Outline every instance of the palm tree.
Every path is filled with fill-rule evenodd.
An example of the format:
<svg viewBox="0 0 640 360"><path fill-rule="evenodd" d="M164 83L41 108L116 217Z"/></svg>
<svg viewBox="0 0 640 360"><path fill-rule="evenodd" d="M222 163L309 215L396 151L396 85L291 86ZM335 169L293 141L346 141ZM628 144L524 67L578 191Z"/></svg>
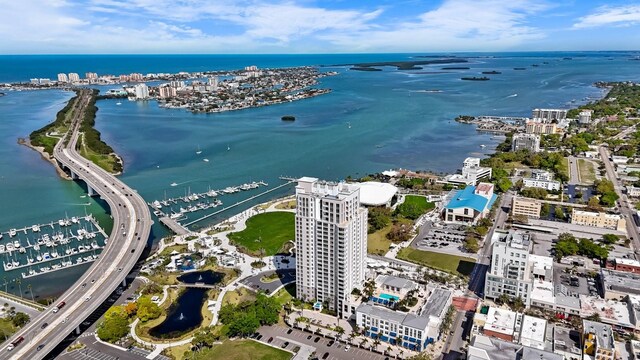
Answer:
<svg viewBox="0 0 640 360"><path fill-rule="evenodd" d="M344 328L343 328L339 326L338 325L335 329L335 330L337 333L337 337L341 337L345 332Z"/></svg>
<svg viewBox="0 0 640 360"><path fill-rule="evenodd" d="M364 347L366 344L368 340L365 338L366 339L362 339L360 343L359 348L361 345L364 349Z"/></svg>
<svg viewBox="0 0 640 360"><path fill-rule="evenodd" d="M32 300L32 302L35 302L32 290L32 286L33 285L29 284L28 283L27 288L31 296Z"/></svg>
<svg viewBox="0 0 640 360"><path fill-rule="evenodd" d="M386 355L388 355L391 351L392 349L389 345L386 350Z"/></svg>
<svg viewBox="0 0 640 360"><path fill-rule="evenodd" d="M23 297L22 293L21 284L21 279L18 278L15 280L16 282L19 286L20 293L20 297Z"/></svg>
<svg viewBox="0 0 640 360"><path fill-rule="evenodd" d="M405 351L401 349L399 353L400 355L401 358L402 356L404 352Z"/></svg>
<svg viewBox="0 0 640 360"><path fill-rule="evenodd" d="M310 330L310 325L308 322L305 327L305 330L308 331Z"/></svg>
<svg viewBox="0 0 640 360"><path fill-rule="evenodd" d="M377 337L374 341L373 346L374 344L374 349L377 350L378 344L379 346L381 342L380 341Z"/></svg>

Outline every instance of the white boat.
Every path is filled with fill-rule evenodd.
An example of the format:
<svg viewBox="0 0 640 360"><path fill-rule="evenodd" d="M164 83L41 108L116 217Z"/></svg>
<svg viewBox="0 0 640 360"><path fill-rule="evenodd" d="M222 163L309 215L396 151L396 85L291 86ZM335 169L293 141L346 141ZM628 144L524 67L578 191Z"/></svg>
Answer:
<svg viewBox="0 0 640 360"><path fill-rule="evenodd" d="M49 253L47 252L45 252L42 257L44 259L42 260L47 260L51 259L51 257Z"/></svg>
<svg viewBox="0 0 640 360"><path fill-rule="evenodd" d="M152 206L156 208L157 209L161 209L162 207L162 203L161 205L160 201L156 200L152 202Z"/></svg>
<svg viewBox="0 0 640 360"><path fill-rule="evenodd" d="M0 245L0 253L4 253L5 251L5 247L4 245Z"/></svg>
<svg viewBox="0 0 640 360"><path fill-rule="evenodd" d="M16 239L13 243L13 244L16 249L21 247L20 242L17 240Z"/></svg>
<svg viewBox="0 0 640 360"><path fill-rule="evenodd" d="M16 235L17 231L16 229L10 229L9 232L9 236L12 237Z"/></svg>
<svg viewBox="0 0 640 360"><path fill-rule="evenodd" d="M205 162L209 162L209 159L205 158L202 160Z"/></svg>
<svg viewBox="0 0 640 360"><path fill-rule="evenodd" d="M6 269L11 269L13 268L13 264L11 262L9 262L5 264L4 265Z"/></svg>
<svg viewBox="0 0 640 360"><path fill-rule="evenodd" d="M45 243L45 241L41 238L40 237L37 241L37 245L44 245ZM34 247L35 249L35 246Z"/></svg>
<svg viewBox="0 0 640 360"><path fill-rule="evenodd" d="M0 239L4 238L3 237L3 235L1 232L0 234Z"/></svg>
<svg viewBox="0 0 640 360"><path fill-rule="evenodd" d="M71 253L71 249L67 248L65 251L66 256L67 255L70 255Z"/></svg>
<svg viewBox="0 0 640 360"><path fill-rule="evenodd" d="M40 231L40 227L37 225L33 225L32 227L32 231L34 232L38 232Z"/></svg>
<svg viewBox="0 0 640 360"><path fill-rule="evenodd" d="M116 105L119 106L123 104L121 102L117 102Z"/></svg>
<svg viewBox="0 0 640 360"><path fill-rule="evenodd" d="M171 214L170 217L172 219L177 219L181 217L183 215L180 213L175 213L175 212Z"/></svg>
<svg viewBox="0 0 640 360"><path fill-rule="evenodd" d="M200 150L199 144L197 148L196 154L198 154L198 155L202 153L201 148Z"/></svg>
<svg viewBox="0 0 640 360"><path fill-rule="evenodd" d="M207 196L211 197L215 197L219 195L218 194L217 192L213 190L209 190L207 193Z"/></svg>
<svg viewBox="0 0 640 360"><path fill-rule="evenodd" d="M42 257L41 255L37 255L36 258L37 261L40 262L44 259Z"/></svg>
<svg viewBox="0 0 640 360"><path fill-rule="evenodd" d="M42 239L45 243L50 241L50 239L49 234L44 234L42 238Z"/></svg>
<svg viewBox="0 0 640 360"><path fill-rule="evenodd" d="M98 246L97 241L96 243L95 241L91 243L92 248L95 249L99 249L99 244Z"/></svg>
<svg viewBox="0 0 640 360"><path fill-rule="evenodd" d="M20 253L26 253L27 250L25 249L27 248L21 247L19 250Z"/></svg>
<svg viewBox="0 0 640 360"><path fill-rule="evenodd" d="M170 184L170 186L174 187L178 185L178 184L174 182Z"/></svg>
<svg viewBox="0 0 640 360"><path fill-rule="evenodd" d="M78 249L76 248L72 248L71 251L72 254L76 254L78 253Z"/></svg>
<svg viewBox="0 0 640 360"><path fill-rule="evenodd" d="M483 144L480 145L481 148L485 148L487 146Z"/></svg>
<svg viewBox="0 0 640 360"><path fill-rule="evenodd" d="M40 245L38 244L34 244L33 247L34 250L37 251L40 249Z"/></svg>
<svg viewBox="0 0 640 360"><path fill-rule="evenodd" d="M156 210L153 212L155 216L160 217L163 215L162 211L158 210Z"/></svg>
<svg viewBox="0 0 640 360"><path fill-rule="evenodd" d="M7 251L10 252L15 250L15 249L12 243L7 243L6 248Z"/></svg>
<svg viewBox="0 0 640 360"><path fill-rule="evenodd" d="M74 217L71 218L71 222L75 224L79 222L78 218L74 216Z"/></svg>
<svg viewBox="0 0 640 360"><path fill-rule="evenodd" d="M30 264L34 262L34 260L35 259L31 258L26 259L28 260L28 264L29 262Z"/></svg>
<svg viewBox="0 0 640 360"><path fill-rule="evenodd" d="M65 226L65 222L64 219L62 219L58 220L59 227L60 226Z"/></svg>
<svg viewBox="0 0 640 360"><path fill-rule="evenodd" d="M228 146L227 149L227 151L230 151L230 146Z"/></svg>
<svg viewBox="0 0 640 360"><path fill-rule="evenodd" d="M20 266L21 263L19 261L15 260L14 259L13 264L15 267Z"/></svg>

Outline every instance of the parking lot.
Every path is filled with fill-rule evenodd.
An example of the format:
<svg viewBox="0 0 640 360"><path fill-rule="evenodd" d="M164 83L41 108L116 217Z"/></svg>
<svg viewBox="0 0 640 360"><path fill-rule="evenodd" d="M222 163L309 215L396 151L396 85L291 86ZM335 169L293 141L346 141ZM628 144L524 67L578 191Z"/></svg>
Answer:
<svg viewBox="0 0 640 360"><path fill-rule="evenodd" d="M576 273L572 275L566 272L565 269L569 269L573 266L560 264L554 264L554 283L556 287L556 292L563 293L568 296L578 297L580 294L594 296L598 296L598 288L596 280L586 276L586 270L583 268L577 268Z"/></svg>
<svg viewBox="0 0 640 360"><path fill-rule="evenodd" d="M474 256L464 251L463 244L466 237L465 227L458 225L443 225L437 222L432 222L428 221L421 227L420 231L413 244L414 247L421 250L439 252L462 256Z"/></svg>
<svg viewBox="0 0 640 360"><path fill-rule="evenodd" d="M270 326L268 327L262 327L258 330L259 336L257 340L265 343L292 351L299 343L313 347L318 358L322 360L338 360L357 359L382 360L387 357L355 346L348 346L343 343L314 334L281 326ZM383 342L378 348L382 350L385 346ZM367 344L372 345L372 340Z"/></svg>

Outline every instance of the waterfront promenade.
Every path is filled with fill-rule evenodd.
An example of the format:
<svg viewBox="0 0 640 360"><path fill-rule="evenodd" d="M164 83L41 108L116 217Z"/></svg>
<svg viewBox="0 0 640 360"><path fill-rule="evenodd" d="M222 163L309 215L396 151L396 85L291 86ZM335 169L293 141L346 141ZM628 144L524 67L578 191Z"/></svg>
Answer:
<svg viewBox="0 0 640 360"><path fill-rule="evenodd" d="M70 171L73 178L81 179L86 183L89 193L93 192L101 196L109 205L113 219L113 229L107 245L97 261L49 308L38 316L11 338L8 343L20 338L25 339L13 351L0 351L0 359L42 359L62 341L107 299L134 266L146 245L152 223L149 211L145 202L136 192L112 175L80 156L76 149L81 121L84 115L90 96L90 90L82 90L80 94L80 100L74 105L70 130L58 143L54 149L54 157L61 167ZM51 309L62 302L65 304L55 314Z"/></svg>

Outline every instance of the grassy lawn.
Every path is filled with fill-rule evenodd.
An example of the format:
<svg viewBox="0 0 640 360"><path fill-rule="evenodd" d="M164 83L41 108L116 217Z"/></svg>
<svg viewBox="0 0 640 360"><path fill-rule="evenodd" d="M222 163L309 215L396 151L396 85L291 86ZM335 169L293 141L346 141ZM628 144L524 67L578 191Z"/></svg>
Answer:
<svg viewBox="0 0 640 360"><path fill-rule="evenodd" d="M197 359L214 359L237 360L287 360L292 358L292 354L288 352L250 340L238 340L232 341L228 340L219 345L214 346L214 347L198 356Z"/></svg>
<svg viewBox="0 0 640 360"><path fill-rule="evenodd" d="M564 174L568 179L569 177L569 161L567 157L565 157L563 161L559 164L557 171L560 174Z"/></svg>
<svg viewBox="0 0 640 360"><path fill-rule="evenodd" d="M388 226L368 235L367 238L367 252L371 254L383 255L387 253L392 242L385 237L391 230L393 226L392 224L388 225Z"/></svg>
<svg viewBox="0 0 640 360"><path fill-rule="evenodd" d="M9 337L17 331L17 330L11 321L11 320L4 318L0 318L0 334L2 334L8 337Z"/></svg>
<svg viewBox="0 0 640 360"><path fill-rule="evenodd" d="M291 283L289 284L288 284L273 295L273 299L274 298L282 305L286 304L294 298L296 294L296 285L295 283Z"/></svg>
<svg viewBox="0 0 640 360"><path fill-rule="evenodd" d="M106 171L113 174L119 171L115 170L118 168L118 160L115 155L111 154L100 154L94 151L84 143L84 136L82 136L81 141L79 145L79 152L82 156L91 161Z"/></svg>
<svg viewBox="0 0 640 360"><path fill-rule="evenodd" d="M584 159L578 159L578 164L580 176L581 183L588 184L593 184L596 178L595 175L595 170L593 165L591 162Z"/></svg>
<svg viewBox="0 0 640 360"><path fill-rule="evenodd" d="M410 195L406 195L405 198L404 203L417 206L423 213L425 213L435 207L435 203L428 202L425 196Z"/></svg>
<svg viewBox="0 0 640 360"><path fill-rule="evenodd" d="M402 248L398 254L397 258L419 264L425 266L457 275L469 275L473 269L475 264L475 260L471 258L467 258L448 254L426 251L419 250L411 248Z"/></svg>
<svg viewBox="0 0 640 360"><path fill-rule="evenodd" d="M222 305L231 304L239 304L245 301L251 301L256 298L255 293L243 287L239 287L239 288L233 291L227 292L223 298Z"/></svg>
<svg viewBox="0 0 640 360"><path fill-rule="evenodd" d="M169 256L169 254L175 250L179 253L184 253L188 251L188 249L187 245L174 245L164 248L160 255L161 256Z"/></svg>
<svg viewBox="0 0 640 360"><path fill-rule="evenodd" d="M229 234L229 238L237 245L240 250L243 250L251 255L260 255L261 250L264 250L264 256L276 255L287 241L294 240L295 236L294 220L295 216L292 212L270 212L256 215L248 219L246 223L247 227L245 230L238 232Z"/></svg>

